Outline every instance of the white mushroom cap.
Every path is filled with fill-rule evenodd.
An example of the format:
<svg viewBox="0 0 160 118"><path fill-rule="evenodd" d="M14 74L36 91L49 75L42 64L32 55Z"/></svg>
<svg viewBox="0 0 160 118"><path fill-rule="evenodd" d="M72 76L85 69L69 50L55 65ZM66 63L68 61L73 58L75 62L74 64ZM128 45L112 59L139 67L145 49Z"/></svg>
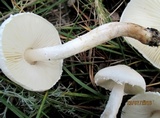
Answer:
<svg viewBox="0 0 160 118"><path fill-rule="evenodd" d="M125 105L122 110L121 118L137 118L135 117L140 118L160 118L160 93L156 92L145 92L147 93L138 94L133 97L127 101Z"/></svg>
<svg viewBox="0 0 160 118"><path fill-rule="evenodd" d="M95 83L99 86L100 86L106 89L111 91L109 99L104 111L103 112L101 115L101 118L116 118L116 116L118 112L119 108L121 104L124 93L131 94L135 94L142 93L145 91L146 85L144 80L142 76L134 70L129 67L125 65L115 65L117 66L112 66L104 68L97 72L94 79L95 79Z"/></svg>
<svg viewBox="0 0 160 118"><path fill-rule="evenodd" d="M155 28L159 30L160 30L160 18L159 14L160 10L160 0L131 0L128 4L123 13L121 17L120 22L128 22L135 23L141 25L145 27L150 27ZM149 62L155 66L155 67L160 68L160 47L153 47L145 45L139 42L140 41L133 40L133 38L125 37L125 38L127 41L129 43L141 53Z"/></svg>
<svg viewBox="0 0 160 118"><path fill-rule="evenodd" d="M142 76L134 70L131 68L125 65L115 65L117 66L113 66L107 67L103 69L102 69L96 73L95 78L95 83L100 86L106 89L106 90L110 90L111 91L116 84L125 84L124 91L127 95L127 93L132 94L143 93L145 91L146 85L146 84Z"/></svg>
<svg viewBox="0 0 160 118"><path fill-rule="evenodd" d="M28 63L24 58L24 54L26 50L31 48L32 49L41 48L49 46L59 45L61 44L59 36L57 31L53 25L43 18L39 16L32 13L18 13L20 14L12 15L1 25L0 30L0 63L0 67L3 72L7 77L13 81L26 89L33 91L44 91L50 88L59 80L62 73L62 61L64 60L49 61L43 62L36 62L32 64Z"/></svg>

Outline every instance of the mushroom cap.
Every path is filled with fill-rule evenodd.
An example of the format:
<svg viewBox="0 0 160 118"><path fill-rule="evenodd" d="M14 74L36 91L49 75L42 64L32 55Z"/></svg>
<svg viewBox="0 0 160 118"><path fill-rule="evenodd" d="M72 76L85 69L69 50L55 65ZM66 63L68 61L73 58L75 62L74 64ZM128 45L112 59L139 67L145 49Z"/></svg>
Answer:
<svg viewBox="0 0 160 118"><path fill-rule="evenodd" d="M160 11L160 0L131 0L128 4L123 12L121 17L120 22L129 22L138 24L145 27L150 27L155 28L159 30L160 30L160 16L158 15ZM136 49L153 65L158 68L160 68L160 46L158 47L145 45L138 41L128 37L124 37L126 41L130 44Z"/></svg>
<svg viewBox="0 0 160 118"><path fill-rule="evenodd" d="M0 28L0 67L3 72L9 79L18 84L24 88L28 90L35 91L44 91L49 89L60 79L62 72L62 64L63 60L50 61L44 62L37 62L33 64L28 63L24 58L24 54L27 49L33 49L46 47L50 46L61 45L61 41L60 40L59 35L56 29L53 25L43 18L35 14L31 13L20 13L15 15L11 15L8 19L3 22Z"/></svg>
<svg viewBox="0 0 160 118"><path fill-rule="evenodd" d="M126 103L122 110L121 118L137 118L135 117L142 118L160 118L160 93L156 92L144 92L146 93L138 94L134 96L126 102ZM154 117L152 117L154 113L155 113ZM158 117L156 117L157 115ZM158 115L159 113L159 116Z"/></svg>
<svg viewBox="0 0 160 118"><path fill-rule="evenodd" d="M106 90L110 90L111 91L113 87L117 84L123 84L124 86L124 93L128 94L132 94L143 93L145 91L146 85L146 84L142 76L137 72L131 68L125 65L115 65L117 66L112 66L104 68L97 72L94 78L95 80L96 85L98 85L106 89Z"/></svg>

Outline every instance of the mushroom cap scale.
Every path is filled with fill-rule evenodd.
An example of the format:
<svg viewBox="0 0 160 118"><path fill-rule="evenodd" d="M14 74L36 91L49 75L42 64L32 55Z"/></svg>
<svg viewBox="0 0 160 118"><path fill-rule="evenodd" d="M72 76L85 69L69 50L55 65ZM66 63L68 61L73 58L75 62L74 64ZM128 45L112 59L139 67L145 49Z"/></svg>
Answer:
<svg viewBox="0 0 160 118"><path fill-rule="evenodd" d="M160 93L156 92L144 92L146 93L138 94L134 96L126 102L126 103L122 110L121 118L136 118L134 117L143 118L159 118L160 116Z"/></svg>
<svg viewBox="0 0 160 118"><path fill-rule="evenodd" d="M24 55L25 51L28 49L32 49L41 48L49 46L61 45L61 42L58 33L56 29L53 25L43 18L35 14L31 13L20 13L15 15L11 15L8 19L4 21L0 28L0 61L0 67L3 72L10 79L24 88L28 90L35 91L44 91L49 89L50 88L59 80L62 73L62 64L63 60L50 61L42 62L36 62L33 64L31 64L25 60Z"/></svg>
<svg viewBox="0 0 160 118"><path fill-rule="evenodd" d="M100 86L106 89L106 90L110 90L111 91L116 84L124 84L124 93L129 94L127 93L132 94L143 93L145 90L146 85L144 80L142 76L134 70L131 68L127 66L123 65L115 65L117 66L112 66L102 69L96 73L95 78L95 83Z"/></svg>
<svg viewBox="0 0 160 118"><path fill-rule="evenodd" d="M160 16L158 15L160 11L160 1L158 0L131 0L128 4L124 11L123 12L121 17L120 22L129 22L138 24L145 27L150 27L155 28L159 30L160 30ZM145 45L138 41L133 39L133 38L128 37L124 37L126 41L141 53L149 62L155 66L155 67L160 68L160 46L157 47Z"/></svg>

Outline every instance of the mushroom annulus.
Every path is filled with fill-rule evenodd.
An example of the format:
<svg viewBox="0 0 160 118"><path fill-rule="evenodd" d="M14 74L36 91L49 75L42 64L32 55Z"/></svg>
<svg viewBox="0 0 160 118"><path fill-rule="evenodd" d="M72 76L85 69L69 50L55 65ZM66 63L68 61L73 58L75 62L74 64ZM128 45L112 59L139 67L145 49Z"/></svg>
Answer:
<svg viewBox="0 0 160 118"><path fill-rule="evenodd" d="M126 102L126 103L122 110L121 117L122 118L137 118L135 117L140 118L160 118L160 93L158 92L144 92L146 93L138 94L134 96Z"/></svg>
<svg viewBox="0 0 160 118"><path fill-rule="evenodd" d="M138 24L144 27L150 27L155 28L159 30L160 30L160 18L158 14L159 14L160 10L160 0L131 0L127 5L125 9L122 14L120 21L121 22L129 22ZM160 68L160 47L155 46L151 46L145 45L137 41L130 37L125 37L125 40L132 46L141 54L154 66L158 68Z"/></svg>
<svg viewBox="0 0 160 118"><path fill-rule="evenodd" d="M134 94L143 93L145 92L146 84L143 77L137 72L131 68L125 65L114 65L116 66L112 66L104 68L100 70L96 73L94 78L96 85L97 85L111 91L109 98L109 99L105 108L105 109L101 115L101 118L116 118L116 116L119 110L120 104L121 106L123 96L126 94Z"/></svg>
<svg viewBox="0 0 160 118"><path fill-rule="evenodd" d="M28 90L35 91L44 91L49 89L54 86L60 78L62 73L62 67L63 59L79 53L85 51L98 45L108 41L114 38L122 36L128 36L138 40L145 44L149 44L150 42L154 42L159 44L160 40L160 35L158 31L151 28L145 28L135 24L131 23L127 23L113 22L102 25L94 29L89 32L63 44L62 45L58 33L55 27L49 22L45 19L33 13L17 13L19 14L12 15L1 24L0 31L0 67L4 74L11 80Z"/></svg>

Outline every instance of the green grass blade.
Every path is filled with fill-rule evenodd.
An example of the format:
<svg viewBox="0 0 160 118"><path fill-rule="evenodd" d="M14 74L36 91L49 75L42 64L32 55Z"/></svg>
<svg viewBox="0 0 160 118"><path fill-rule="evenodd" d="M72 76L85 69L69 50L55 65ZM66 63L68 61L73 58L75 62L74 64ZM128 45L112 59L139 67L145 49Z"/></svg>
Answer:
<svg viewBox="0 0 160 118"><path fill-rule="evenodd" d="M44 105L48 95L48 91L47 91L44 96L41 104L37 114L36 118L40 118L41 113L42 115Z"/></svg>
<svg viewBox="0 0 160 118"><path fill-rule="evenodd" d="M63 67L63 68L68 75L76 82L84 88L92 93L101 97L104 98L104 97L105 96L100 93L96 91L81 81L77 78L65 67Z"/></svg>
<svg viewBox="0 0 160 118"><path fill-rule="evenodd" d="M16 115L20 118L28 118L28 116L26 115L14 106L8 103L7 104L7 100L1 96L0 99L1 103L2 103Z"/></svg>
<svg viewBox="0 0 160 118"><path fill-rule="evenodd" d="M12 9L5 0L1 0L1 2L10 10L8 11L12 11Z"/></svg>

